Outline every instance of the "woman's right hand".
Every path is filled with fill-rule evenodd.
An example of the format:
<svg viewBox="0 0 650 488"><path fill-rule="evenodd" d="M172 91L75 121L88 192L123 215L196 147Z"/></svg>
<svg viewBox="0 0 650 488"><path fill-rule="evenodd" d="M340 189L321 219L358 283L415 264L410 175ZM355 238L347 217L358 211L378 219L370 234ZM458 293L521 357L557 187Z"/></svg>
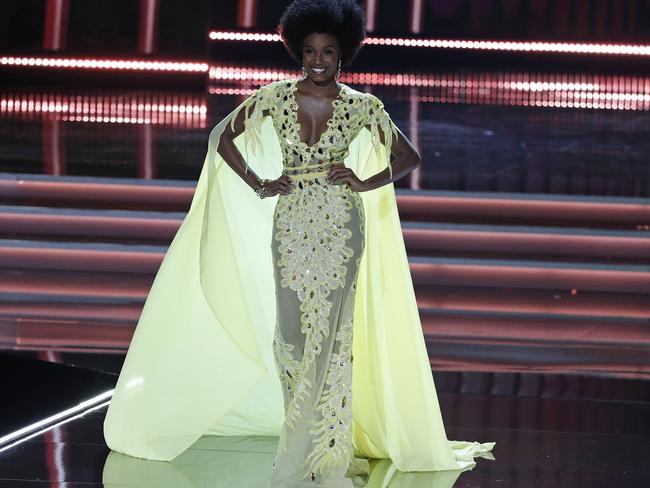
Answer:
<svg viewBox="0 0 650 488"><path fill-rule="evenodd" d="M286 195L292 192L293 187L291 178L285 174L276 179L269 182L265 185L266 190L265 197L270 197L279 194Z"/></svg>

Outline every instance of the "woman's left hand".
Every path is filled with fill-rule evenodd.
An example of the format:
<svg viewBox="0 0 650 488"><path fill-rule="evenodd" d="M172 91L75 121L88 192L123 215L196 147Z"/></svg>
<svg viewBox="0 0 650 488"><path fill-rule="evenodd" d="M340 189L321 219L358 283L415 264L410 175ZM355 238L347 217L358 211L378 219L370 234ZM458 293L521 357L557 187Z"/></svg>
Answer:
<svg viewBox="0 0 650 488"><path fill-rule="evenodd" d="M359 179L351 169L343 165L337 164L330 167L326 179L329 183L336 184L348 183L351 189L357 192L365 191L365 186L363 181Z"/></svg>

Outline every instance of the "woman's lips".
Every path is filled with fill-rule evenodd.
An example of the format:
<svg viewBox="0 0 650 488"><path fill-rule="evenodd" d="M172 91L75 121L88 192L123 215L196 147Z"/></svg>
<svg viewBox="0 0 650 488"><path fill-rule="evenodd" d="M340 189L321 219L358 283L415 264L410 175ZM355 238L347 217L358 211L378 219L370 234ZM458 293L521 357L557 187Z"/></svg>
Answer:
<svg viewBox="0 0 650 488"><path fill-rule="evenodd" d="M311 70L316 74L321 74L325 73L326 69L327 68L320 68L312 67Z"/></svg>

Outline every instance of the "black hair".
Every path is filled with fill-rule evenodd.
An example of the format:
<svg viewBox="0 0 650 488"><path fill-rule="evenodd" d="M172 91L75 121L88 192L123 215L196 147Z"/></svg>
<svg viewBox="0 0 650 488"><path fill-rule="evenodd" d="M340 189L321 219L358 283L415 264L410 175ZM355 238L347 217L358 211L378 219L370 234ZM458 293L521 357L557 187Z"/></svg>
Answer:
<svg viewBox="0 0 650 488"><path fill-rule="evenodd" d="M338 39L341 53L341 66L348 66L356 57L365 37L365 15L361 6L354 0L294 0L286 9L281 17L277 30L281 37L282 41L292 58L301 64L304 38L315 32L333 35Z"/></svg>

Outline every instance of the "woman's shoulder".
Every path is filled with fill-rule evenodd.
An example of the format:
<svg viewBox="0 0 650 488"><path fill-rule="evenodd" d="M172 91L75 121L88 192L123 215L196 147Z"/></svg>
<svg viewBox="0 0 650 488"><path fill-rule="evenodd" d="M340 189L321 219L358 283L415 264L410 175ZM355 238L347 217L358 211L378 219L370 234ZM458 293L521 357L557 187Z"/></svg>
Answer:
<svg viewBox="0 0 650 488"><path fill-rule="evenodd" d="M383 104L382 100L373 94L369 93L366 93L366 104L367 102L369 108L371 109L375 109L379 110L384 108L384 104Z"/></svg>
<svg viewBox="0 0 650 488"><path fill-rule="evenodd" d="M385 111L383 101L375 95L371 93L358 91L345 85L349 96L355 98L361 113L367 118L369 122L383 115Z"/></svg>
<svg viewBox="0 0 650 488"><path fill-rule="evenodd" d="M274 93L279 90L290 88L291 84L297 81L296 79L286 79L282 80L278 80L259 86L258 91L262 93Z"/></svg>
<svg viewBox="0 0 650 488"><path fill-rule="evenodd" d="M347 85L343 84L349 96L355 98L367 108L369 109L383 107L383 103L378 97L371 93L359 91L350 87Z"/></svg>

